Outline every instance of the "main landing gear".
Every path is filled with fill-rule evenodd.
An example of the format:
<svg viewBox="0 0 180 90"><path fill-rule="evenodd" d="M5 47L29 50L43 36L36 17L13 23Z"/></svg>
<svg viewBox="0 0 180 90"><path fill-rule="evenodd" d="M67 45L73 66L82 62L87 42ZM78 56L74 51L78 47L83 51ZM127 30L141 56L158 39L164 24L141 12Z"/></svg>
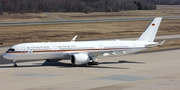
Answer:
<svg viewBox="0 0 180 90"><path fill-rule="evenodd" d="M12 60L13 64L13 67L17 67L16 60Z"/></svg>
<svg viewBox="0 0 180 90"><path fill-rule="evenodd" d="M99 65L99 62L91 61L93 62L89 62L88 64L89 66L92 65Z"/></svg>
<svg viewBox="0 0 180 90"><path fill-rule="evenodd" d="M96 62L97 58L93 57L95 58L91 57L90 56L90 60L93 61L88 63L89 67L91 65L99 65L99 62Z"/></svg>

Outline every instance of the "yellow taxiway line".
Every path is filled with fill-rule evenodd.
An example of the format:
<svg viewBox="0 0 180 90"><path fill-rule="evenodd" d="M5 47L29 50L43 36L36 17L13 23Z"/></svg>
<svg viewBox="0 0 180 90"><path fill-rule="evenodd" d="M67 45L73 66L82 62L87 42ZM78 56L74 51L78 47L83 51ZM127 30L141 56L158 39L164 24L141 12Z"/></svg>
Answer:
<svg viewBox="0 0 180 90"><path fill-rule="evenodd" d="M11 68L10 71L4 74L0 75L0 78L5 76L9 75L14 72L14 69Z"/></svg>

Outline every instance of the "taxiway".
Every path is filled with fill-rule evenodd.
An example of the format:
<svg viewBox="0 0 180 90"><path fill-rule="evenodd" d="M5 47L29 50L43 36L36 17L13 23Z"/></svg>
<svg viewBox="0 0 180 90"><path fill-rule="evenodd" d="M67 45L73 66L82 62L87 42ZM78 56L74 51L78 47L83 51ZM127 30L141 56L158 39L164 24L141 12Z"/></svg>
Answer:
<svg viewBox="0 0 180 90"><path fill-rule="evenodd" d="M169 51L158 52L148 53L144 53L128 55L124 56L106 57L99 59L100 65L98 66L94 66L90 67L86 66L75 66L70 64L70 61L65 61L49 63L43 61L38 61L18 63L19 67L15 68L12 67L12 64L6 64L0 65L0 90L73 90L113 90L177 90L180 88L179 83L180 85L180 59L179 61L180 56L179 54L180 50L171 50Z"/></svg>
<svg viewBox="0 0 180 90"><path fill-rule="evenodd" d="M146 17L142 18L113 18L99 19L85 20L66 20L62 19L54 20L45 21L35 22L2 22L1 21L0 26L9 26L24 25L35 25L50 24L58 24L73 23L86 23L101 22L111 22L126 21L135 21L148 20L152 20L156 17ZM180 16L165 16L164 15L163 20L167 20L172 19L170 20L176 19L180 19Z"/></svg>

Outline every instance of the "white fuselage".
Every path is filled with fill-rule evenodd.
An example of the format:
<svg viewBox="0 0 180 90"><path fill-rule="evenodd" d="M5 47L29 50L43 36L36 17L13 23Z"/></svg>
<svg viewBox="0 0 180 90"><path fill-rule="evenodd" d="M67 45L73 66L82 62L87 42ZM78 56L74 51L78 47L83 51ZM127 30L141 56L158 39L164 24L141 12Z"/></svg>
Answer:
<svg viewBox="0 0 180 90"><path fill-rule="evenodd" d="M77 53L88 53L95 52L104 53L109 51L121 54L125 52L126 53L133 53L142 50L146 49L145 46L149 44L149 42L141 41L123 41L118 40L114 41L88 41L70 42L49 42L43 43L45 42L39 43L28 43L18 44L11 47L10 49L14 49L14 51L12 52L8 52L8 51L2 56L5 58L11 60L30 60L47 59L61 59L70 58L71 55ZM154 43L153 41L152 43Z"/></svg>

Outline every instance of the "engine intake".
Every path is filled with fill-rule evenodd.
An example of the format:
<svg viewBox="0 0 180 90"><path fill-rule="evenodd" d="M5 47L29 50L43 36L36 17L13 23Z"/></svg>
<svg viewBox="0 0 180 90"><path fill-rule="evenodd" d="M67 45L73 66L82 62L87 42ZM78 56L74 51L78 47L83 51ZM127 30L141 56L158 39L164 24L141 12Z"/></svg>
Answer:
<svg viewBox="0 0 180 90"><path fill-rule="evenodd" d="M87 54L79 53L81 54L73 54L71 57L71 63L73 64L80 65L89 63L90 58L89 57Z"/></svg>

